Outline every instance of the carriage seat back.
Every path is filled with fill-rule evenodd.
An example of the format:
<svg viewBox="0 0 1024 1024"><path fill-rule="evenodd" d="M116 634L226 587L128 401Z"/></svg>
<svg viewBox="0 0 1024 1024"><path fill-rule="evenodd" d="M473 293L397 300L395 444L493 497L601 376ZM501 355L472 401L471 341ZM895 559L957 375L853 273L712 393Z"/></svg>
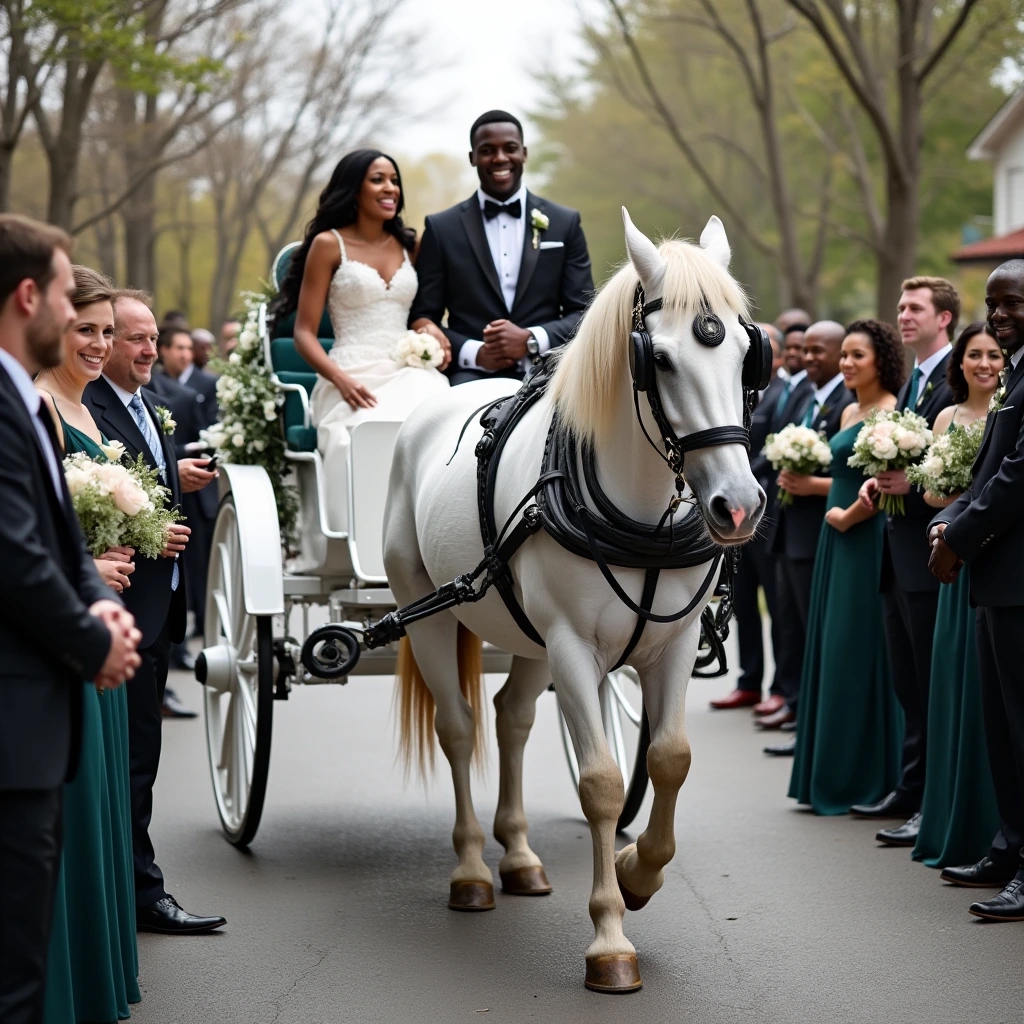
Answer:
<svg viewBox="0 0 1024 1024"><path fill-rule="evenodd" d="M276 338L270 342L272 367L282 383L302 385L310 398L317 379L316 374L295 349L293 338ZM299 396L294 393L287 393L283 412L286 442L290 449L296 451L313 451L316 447L316 430L312 427L306 428L303 424L302 406ZM325 353L333 346L333 338L319 338Z"/></svg>

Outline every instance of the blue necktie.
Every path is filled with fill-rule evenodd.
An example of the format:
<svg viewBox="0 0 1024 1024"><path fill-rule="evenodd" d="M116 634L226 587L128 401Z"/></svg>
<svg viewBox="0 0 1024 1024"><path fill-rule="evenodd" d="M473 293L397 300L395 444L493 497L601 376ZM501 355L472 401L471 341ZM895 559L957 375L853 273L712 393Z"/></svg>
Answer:
<svg viewBox="0 0 1024 1024"><path fill-rule="evenodd" d="M912 376L906 408L912 411L916 409L918 398L920 383L924 375L923 372L919 366L915 366Z"/></svg>
<svg viewBox="0 0 1024 1024"><path fill-rule="evenodd" d="M153 430L139 394L135 393L128 406L154 460L158 466L161 478L166 483L167 481L167 466L161 443ZM172 592L178 589L180 573L176 558L173 566L171 586Z"/></svg>

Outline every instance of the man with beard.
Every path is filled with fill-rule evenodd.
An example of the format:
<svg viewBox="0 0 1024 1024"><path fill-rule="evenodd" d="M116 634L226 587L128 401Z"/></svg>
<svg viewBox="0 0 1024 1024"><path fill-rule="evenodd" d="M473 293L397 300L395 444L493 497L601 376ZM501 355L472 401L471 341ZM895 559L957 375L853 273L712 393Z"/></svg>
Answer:
<svg viewBox="0 0 1024 1024"><path fill-rule="evenodd" d="M1021 638L1024 634L1024 364L1024 259L1003 263L988 279L985 298L989 325L1009 358L1003 384L995 394L968 491L932 519L930 569L942 584L954 581L963 563L970 566L970 597L977 610L977 645L986 738L1001 825L987 855L977 864L943 869L941 879L956 886L1003 888L994 898L970 905L972 915L995 921L1024 921L1024 661L1021 657Z"/></svg>
<svg viewBox="0 0 1024 1024"><path fill-rule="evenodd" d="M62 362L64 332L75 318L69 238L62 231L8 213L0 217L0 561L7 581L0 589L0 1020L14 1024L42 1022L47 951L62 842L62 785L75 775L81 738L83 680L93 680L101 689L114 687L131 678L140 661L135 649L140 638L132 619L99 576L85 545L63 475L56 433L31 379L33 374Z"/></svg>

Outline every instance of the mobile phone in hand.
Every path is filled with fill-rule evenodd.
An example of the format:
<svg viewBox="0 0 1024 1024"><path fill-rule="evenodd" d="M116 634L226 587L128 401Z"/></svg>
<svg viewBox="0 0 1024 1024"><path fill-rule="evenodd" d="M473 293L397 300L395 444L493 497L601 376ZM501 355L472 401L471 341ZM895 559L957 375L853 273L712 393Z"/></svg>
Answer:
<svg viewBox="0 0 1024 1024"><path fill-rule="evenodd" d="M217 469L217 454L213 453L208 458L207 464L202 468L208 472L212 472Z"/></svg>

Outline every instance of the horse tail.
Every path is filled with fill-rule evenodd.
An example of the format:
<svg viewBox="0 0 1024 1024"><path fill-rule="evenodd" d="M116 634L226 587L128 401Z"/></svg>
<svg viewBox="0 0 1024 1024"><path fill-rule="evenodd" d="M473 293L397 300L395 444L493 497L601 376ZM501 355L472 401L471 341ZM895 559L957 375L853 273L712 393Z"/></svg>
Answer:
<svg viewBox="0 0 1024 1024"><path fill-rule="evenodd" d="M435 752L434 732L435 702L417 663L408 636L403 636L400 641L396 668L399 729L400 733L400 754L407 773L415 765L420 777L425 779L434 766ZM486 708L484 702L482 640L459 622L457 636L457 654L460 691L472 710L474 721L474 741L473 762L478 768L482 763L485 747Z"/></svg>

